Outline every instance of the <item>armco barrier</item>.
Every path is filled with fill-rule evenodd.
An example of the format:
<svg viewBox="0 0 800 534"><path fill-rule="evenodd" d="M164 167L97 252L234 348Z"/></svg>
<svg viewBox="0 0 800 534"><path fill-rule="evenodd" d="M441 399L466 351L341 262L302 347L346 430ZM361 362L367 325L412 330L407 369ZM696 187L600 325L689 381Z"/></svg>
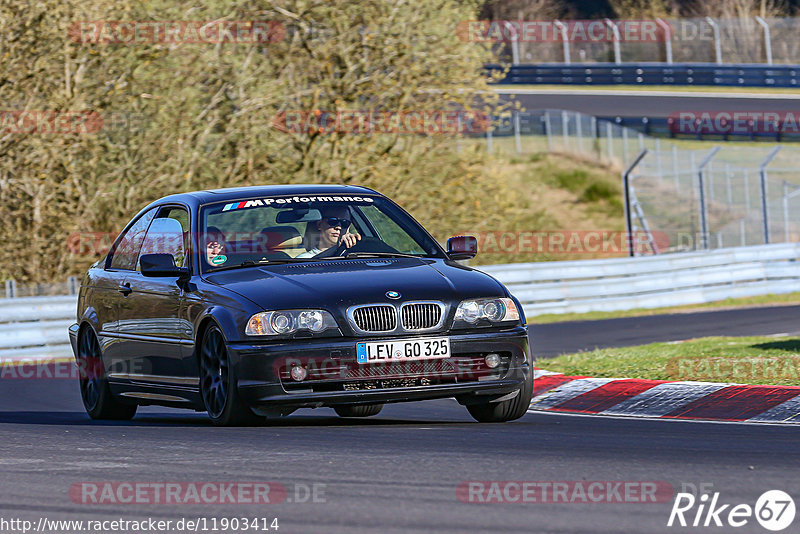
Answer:
<svg viewBox="0 0 800 534"><path fill-rule="evenodd" d="M532 316L550 313L578 313L592 311L608 311L704 303L730 298L800 291L800 244L785 243L777 244L645 257L483 266L477 267L503 282L520 301L527 315Z"/></svg>
<svg viewBox="0 0 800 534"><path fill-rule="evenodd" d="M498 81L499 84L556 84L579 85L614 85L618 84L635 85L724 86L760 87L800 87L800 65L774 65L754 64L722 65L707 63L639 63L631 64L597 63L575 64L556 63L544 64L523 64L511 66L503 79ZM503 67L491 64L484 67L488 71L502 71Z"/></svg>
<svg viewBox="0 0 800 534"><path fill-rule="evenodd" d="M800 244L783 243L777 244L645 257L481 266L477 267L504 283L521 302L528 316L552 313L607 311L704 303L729 298L800 291ZM0 362L15 359L72 356L66 328L75 320L76 296L0 299Z"/></svg>
<svg viewBox="0 0 800 534"><path fill-rule="evenodd" d="M0 363L18 359L39 358L53 358L68 357L72 356L67 330L70 324L74 323L76 314L77 297L73 295L61 296L32 297L0 299Z"/></svg>

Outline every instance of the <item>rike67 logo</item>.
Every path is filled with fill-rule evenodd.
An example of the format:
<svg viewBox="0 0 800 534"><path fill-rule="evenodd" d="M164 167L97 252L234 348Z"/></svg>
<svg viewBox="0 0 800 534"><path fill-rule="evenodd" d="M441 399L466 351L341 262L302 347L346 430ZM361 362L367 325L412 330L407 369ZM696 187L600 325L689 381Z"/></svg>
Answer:
<svg viewBox="0 0 800 534"><path fill-rule="evenodd" d="M675 498L667 526L695 527L724 526L738 528L752 523L753 518L764 528L771 531L782 531L791 525L795 517L796 511L795 503L790 495L780 490L769 490L762 494L756 501L754 506L745 503L739 504L724 503L720 501L720 492L714 492L711 496L703 493L699 498L691 493L678 493Z"/></svg>

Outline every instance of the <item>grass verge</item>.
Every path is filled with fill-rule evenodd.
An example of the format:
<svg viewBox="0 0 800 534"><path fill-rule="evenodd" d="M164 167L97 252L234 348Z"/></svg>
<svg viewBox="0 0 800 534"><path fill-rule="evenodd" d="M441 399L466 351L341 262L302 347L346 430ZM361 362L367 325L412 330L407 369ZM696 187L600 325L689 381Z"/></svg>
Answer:
<svg viewBox="0 0 800 534"><path fill-rule="evenodd" d="M545 369L570 375L614 378L619 377L665 380L689 380L731 383L783 385L800 386L800 338L769 336L765 337L709 337L680 342L658 343L632 347L604 349L561 356L538 363Z"/></svg>
<svg viewBox="0 0 800 534"><path fill-rule="evenodd" d="M739 298L733 298L707 303L649 309L636 309L616 311L601 311L582 313L554 314L545 314L528 318L528 324L542 324L558 322L596 320L627 317L649 316L676 313L690 313L700 311L707 311L761 306L782 305L800 305L800 292L789 293L777 295L773 294Z"/></svg>

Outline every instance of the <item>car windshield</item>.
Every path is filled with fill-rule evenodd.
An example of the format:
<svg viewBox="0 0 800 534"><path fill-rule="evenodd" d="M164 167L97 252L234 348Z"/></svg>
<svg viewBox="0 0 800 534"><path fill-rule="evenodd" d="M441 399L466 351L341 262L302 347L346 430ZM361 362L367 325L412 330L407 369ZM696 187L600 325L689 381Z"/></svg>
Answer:
<svg viewBox="0 0 800 534"><path fill-rule="evenodd" d="M296 262L346 257L392 257L397 256L444 257L441 249L416 221L385 198L377 196L356 196L298 195L253 198L205 205L200 214L200 248L201 264L204 272L258 264Z"/></svg>

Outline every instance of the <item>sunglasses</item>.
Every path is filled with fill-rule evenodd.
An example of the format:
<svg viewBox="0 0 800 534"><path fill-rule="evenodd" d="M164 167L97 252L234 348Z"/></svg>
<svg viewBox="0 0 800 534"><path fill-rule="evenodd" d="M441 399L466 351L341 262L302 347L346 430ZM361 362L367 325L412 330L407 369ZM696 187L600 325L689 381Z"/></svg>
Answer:
<svg viewBox="0 0 800 534"><path fill-rule="evenodd" d="M350 220L333 217L324 219L327 225L332 228L339 226L344 230L345 230L350 226L351 222Z"/></svg>

